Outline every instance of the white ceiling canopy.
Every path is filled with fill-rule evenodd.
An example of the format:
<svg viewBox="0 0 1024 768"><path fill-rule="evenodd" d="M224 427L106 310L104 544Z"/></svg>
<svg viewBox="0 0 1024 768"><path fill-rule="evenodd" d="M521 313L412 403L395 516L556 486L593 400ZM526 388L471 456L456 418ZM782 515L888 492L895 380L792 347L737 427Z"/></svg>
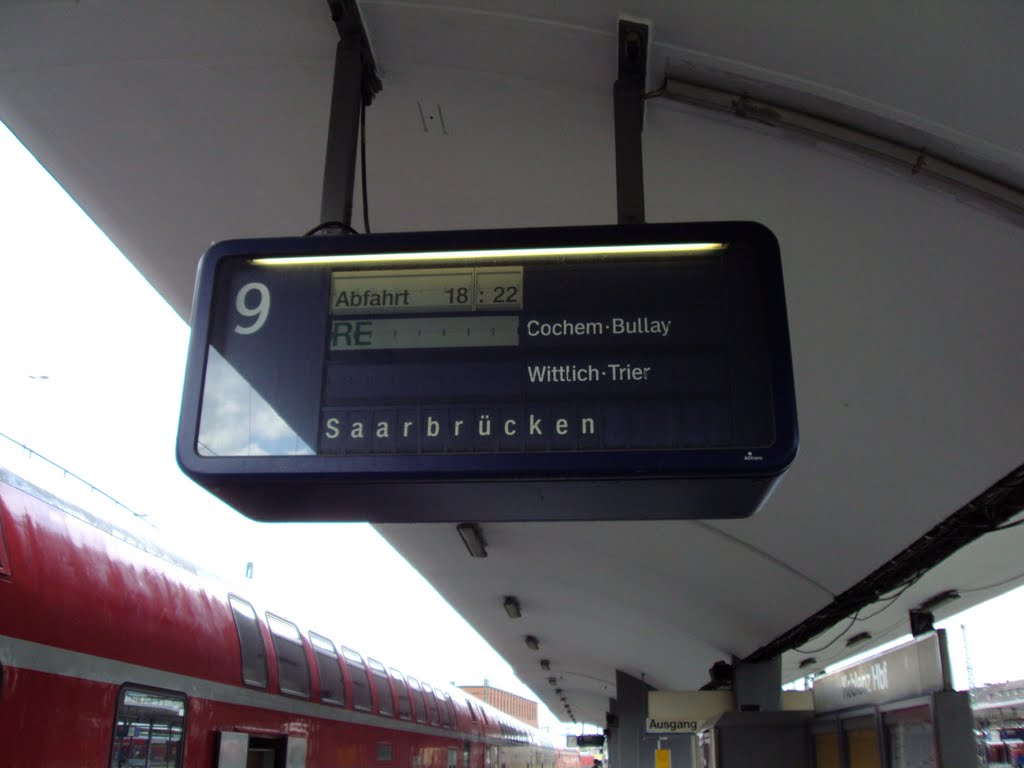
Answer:
<svg viewBox="0 0 1024 768"><path fill-rule="evenodd" d="M483 526L489 557L470 558L453 525L381 526L381 531L502 654L554 712L565 713L547 678L554 676L578 719L602 723L618 668L662 688L697 689L716 659L743 658L823 608L1021 464L1024 453L1024 323L1020 323L1024 233L1016 219L983 200L849 149L673 98L648 99L643 140L647 221L755 220L770 227L781 241L801 432L801 454L765 507L752 518L734 521L501 524ZM1018 191L1024 178L1023 58L1018 45L1024 6L1014 4L865 2L843 7L804 0L778 5L736 0L682 3L649 1L625 7L602 0L365 1L360 4L384 85L367 114L369 213L374 232L613 223L616 217L611 90L616 71L616 21L624 10L652 24L649 88L672 74L676 98L684 81L726 90L741 83L756 102L829 117L856 115L869 130L907 129L895 138ZM323 1L235 0L139 3L122 0L0 3L0 116L180 314L188 317L197 258L211 242L232 237L301 234L318 222L336 31ZM788 674L813 655L816 668L849 653L844 636L818 652L849 624L878 641L906 631L906 611L936 593L957 588L962 598L938 610L939 617L1022 582L1023 527L987 535L940 564L892 600L875 603L784 659ZM502 601L517 596L523 617L509 618Z"/></svg>

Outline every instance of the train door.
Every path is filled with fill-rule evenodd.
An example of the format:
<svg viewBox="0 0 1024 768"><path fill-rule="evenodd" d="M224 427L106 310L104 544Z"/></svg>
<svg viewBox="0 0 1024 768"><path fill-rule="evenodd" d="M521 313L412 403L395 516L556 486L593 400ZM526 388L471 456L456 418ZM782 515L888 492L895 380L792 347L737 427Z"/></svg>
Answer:
<svg viewBox="0 0 1024 768"><path fill-rule="evenodd" d="M177 768L182 765L187 701L185 693L132 685L124 685L119 694L110 753L110 768L125 768L142 765L152 768Z"/></svg>
<svg viewBox="0 0 1024 768"><path fill-rule="evenodd" d="M220 732L216 768L305 768L308 743L305 738L282 736L271 737L263 736L252 736L246 733L230 732Z"/></svg>

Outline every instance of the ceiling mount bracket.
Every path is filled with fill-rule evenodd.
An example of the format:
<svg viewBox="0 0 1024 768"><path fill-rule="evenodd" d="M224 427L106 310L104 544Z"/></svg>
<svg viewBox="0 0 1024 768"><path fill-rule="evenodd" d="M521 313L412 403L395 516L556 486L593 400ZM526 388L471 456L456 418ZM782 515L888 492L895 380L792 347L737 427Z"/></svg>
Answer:
<svg viewBox="0 0 1024 768"><path fill-rule="evenodd" d="M620 18L618 28L618 76L613 88L615 137L615 151L618 224L637 224L645 222L642 139L650 28L646 24Z"/></svg>
<svg viewBox="0 0 1024 768"><path fill-rule="evenodd" d="M369 106L382 87L368 37L355 0L328 0L331 16L340 37L336 48L321 205L321 222L335 222L350 231L361 117L364 109Z"/></svg>

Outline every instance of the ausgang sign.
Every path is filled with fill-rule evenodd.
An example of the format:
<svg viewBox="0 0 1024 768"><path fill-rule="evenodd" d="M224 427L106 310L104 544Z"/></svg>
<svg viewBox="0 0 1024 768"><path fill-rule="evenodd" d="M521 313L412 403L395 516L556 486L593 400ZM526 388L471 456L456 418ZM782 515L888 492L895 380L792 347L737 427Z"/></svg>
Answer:
<svg viewBox="0 0 1024 768"><path fill-rule="evenodd" d="M334 519L396 521L730 517L750 515L796 455L797 427L780 257L776 238L760 224L726 223L422 233L229 241L211 247L200 264L178 442L178 461L187 474L245 514L262 519Z"/></svg>
<svg viewBox="0 0 1024 768"><path fill-rule="evenodd" d="M648 695L648 713L645 723L645 731L649 734L675 734L694 733L700 730L703 723L725 712L733 710L734 704L733 693L726 691L688 691L684 692L662 691L650 691Z"/></svg>

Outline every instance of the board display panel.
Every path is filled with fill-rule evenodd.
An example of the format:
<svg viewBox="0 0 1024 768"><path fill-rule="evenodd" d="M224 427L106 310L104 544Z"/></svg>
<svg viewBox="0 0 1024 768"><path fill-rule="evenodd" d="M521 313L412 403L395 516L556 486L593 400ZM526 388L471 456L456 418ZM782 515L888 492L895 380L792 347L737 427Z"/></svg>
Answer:
<svg viewBox="0 0 1024 768"><path fill-rule="evenodd" d="M188 475L245 514L260 519L324 519L386 521L736 517L750 514L796 455L797 428L781 266L777 242L769 230L751 222L421 233L225 241L212 247L200 263L178 443L179 464Z"/></svg>

